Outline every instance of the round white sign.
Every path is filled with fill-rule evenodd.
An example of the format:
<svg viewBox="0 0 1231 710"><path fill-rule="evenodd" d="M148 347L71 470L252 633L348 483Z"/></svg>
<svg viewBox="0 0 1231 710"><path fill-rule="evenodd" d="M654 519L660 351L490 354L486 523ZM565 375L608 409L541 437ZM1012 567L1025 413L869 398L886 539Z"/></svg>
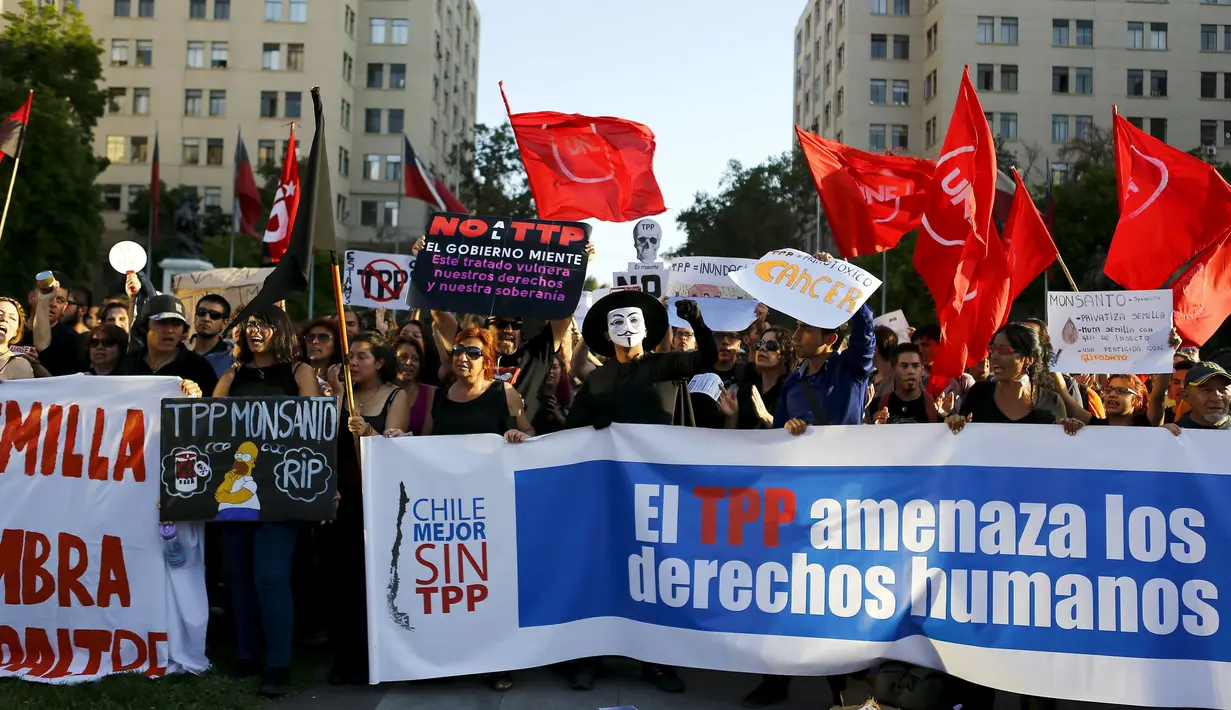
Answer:
<svg viewBox="0 0 1231 710"><path fill-rule="evenodd" d="M147 254L143 247L132 241L120 241L113 246L109 253L109 262L113 269L122 274L140 271L147 264Z"/></svg>

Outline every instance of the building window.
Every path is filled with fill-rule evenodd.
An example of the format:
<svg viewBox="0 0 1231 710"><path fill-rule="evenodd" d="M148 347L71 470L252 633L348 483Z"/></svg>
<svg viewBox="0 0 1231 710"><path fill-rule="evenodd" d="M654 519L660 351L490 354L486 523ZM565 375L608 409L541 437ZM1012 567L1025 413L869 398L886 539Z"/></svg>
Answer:
<svg viewBox="0 0 1231 710"><path fill-rule="evenodd" d="M1224 73L1224 94L1223 99L1231 99L1231 73Z"/></svg>
<svg viewBox="0 0 1231 710"><path fill-rule="evenodd" d="M387 155L385 158L385 168L384 179L388 181L396 181L400 179L402 174L402 159L400 155Z"/></svg>
<svg viewBox="0 0 1231 710"><path fill-rule="evenodd" d="M1080 140L1087 140L1092 137L1093 125L1093 116L1083 115L1074 116L1075 139Z"/></svg>
<svg viewBox="0 0 1231 710"><path fill-rule="evenodd" d="M1001 17L1001 43L1014 45L1018 44L1018 18L1014 17Z"/></svg>
<svg viewBox="0 0 1231 710"><path fill-rule="evenodd" d="M1204 146L1212 146L1217 145L1217 138L1218 122L1214 120L1202 120L1200 123L1200 144Z"/></svg>
<svg viewBox="0 0 1231 710"><path fill-rule="evenodd" d="M226 42L215 42L211 43L211 69L227 69L229 61L229 44Z"/></svg>
<svg viewBox="0 0 1231 710"><path fill-rule="evenodd" d="M304 44L287 44L287 69L291 71L304 71Z"/></svg>
<svg viewBox="0 0 1231 710"><path fill-rule="evenodd" d="M1129 124L1140 130L1144 130L1144 118L1138 117L1131 117L1131 116L1126 119Z"/></svg>
<svg viewBox="0 0 1231 710"><path fill-rule="evenodd" d="M200 138L183 138L182 143L182 163L186 165L198 165L200 162Z"/></svg>
<svg viewBox="0 0 1231 710"><path fill-rule="evenodd" d="M910 39L908 35L894 35L893 44L893 58L896 60L909 60L909 41Z"/></svg>
<svg viewBox="0 0 1231 710"><path fill-rule="evenodd" d="M994 69L993 65L987 64L978 64L976 74L976 89L984 91L990 91L994 90Z"/></svg>
<svg viewBox="0 0 1231 710"><path fill-rule="evenodd" d="M1168 27L1167 23L1150 22L1149 47L1152 50L1167 50L1167 39Z"/></svg>
<svg viewBox="0 0 1231 710"><path fill-rule="evenodd" d="M1223 25L1223 52L1231 52L1231 25Z"/></svg>
<svg viewBox="0 0 1231 710"><path fill-rule="evenodd" d="M397 45L407 45L409 42L409 21L406 19L392 19L390 22L390 43Z"/></svg>
<svg viewBox="0 0 1231 710"><path fill-rule="evenodd" d="M1052 40L1053 46L1069 46L1069 35L1070 21L1067 19L1053 19L1052 26Z"/></svg>
<svg viewBox="0 0 1231 710"><path fill-rule="evenodd" d="M356 19L356 14L349 5L345 7L344 25L345 31L347 35L353 37L354 35Z"/></svg>
<svg viewBox="0 0 1231 710"><path fill-rule="evenodd" d="M833 37L833 25L832 21L828 21L826 24L825 38L826 46L832 43Z"/></svg>
<svg viewBox="0 0 1231 710"><path fill-rule="evenodd" d="M204 60L205 54L205 43L201 41L191 41L187 42L186 61L187 68L204 68L205 64Z"/></svg>
<svg viewBox="0 0 1231 710"><path fill-rule="evenodd" d="M299 23L303 23L307 22L307 0L290 0L289 5L289 18L290 22Z"/></svg>
<svg viewBox="0 0 1231 710"><path fill-rule="evenodd" d="M1093 93L1093 68L1089 67L1077 67L1075 70L1075 93L1088 95Z"/></svg>
<svg viewBox="0 0 1231 710"><path fill-rule="evenodd" d="M930 57L936 50L938 42L938 24L934 23L927 32L927 53Z"/></svg>
<svg viewBox="0 0 1231 710"><path fill-rule="evenodd" d="M133 113L136 115L149 115L150 111L150 88L135 88L133 95Z"/></svg>
<svg viewBox="0 0 1231 710"><path fill-rule="evenodd" d="M352 109L351 105L347 100L343 99L342 101L341 118L341 124L344 129L349 131L351 126L351 115Z"/></svg>
<svg viewBox="0 0 1231 710"><path fill-rule="evenodd" d="M891 133L890 148L897 150L909 150L909 127L906 125L895 124L891 126Z"/></svg>
<svg viewBox="0 0 1231 710"><path fill-rule="evenodd" d="M1085 47L1093 47L1094 43L1093 39L1094 29L1092 20L1076 20L1076 30L1075 34L1076 46Z"/></svg>
<svg viewBox="0 0 1231 710"><path fill-rule="evenodd" d="M1127 22L1127 47L1130 49L1144 49L1144 23L1140 22Z"/></svg>
<svg viewBox="0 0 1231 710"><path fill-rule="evenodd" d="M1200 79L1200 97L1203 99L1217 99L1217 72L1201 72Z"/></svg>
<svg viewBox="0 0 1231 710"><path fill-rule="evenodd" d="M924 97L925 103L929 101L933 98L935 92L933 76L930 74L925 76L924 93Z"/></svg>
<svg viewBox="0 0 1231 710"><path fill-rule="evenodd" d="M1144 95L1144 74L1143 70L1137 69L1129 69L1127 72L1127 95L1139 97Z"/></svg>
<svg viewBox="0 0 1231 710"><path fill-rule="evenodd" d="M379 205L377 201L361 201L361 205L360 226L376 227L378 225Z"/></svg>
<svg viewBox="0 0 1231 710"><path fill-rule="evenodd" d="M282 21L282 0L265 0L264 9L264 19L267 21Z"/></svg>
<svg viewBox="0 0 1231 710"><path fill-rule="evenodd" d="M347 207L347 198L343 195L337 195L335 217L339 222L343 222L350 217Z"/></svg>
<svg viewBox="0 0 1231 710"><path fill-rule="evenodd" d="M105 209L108 211L113 211L117 212L121 210L122 194L122 189L121 185L109 184L103 186L104 200Z"/></svg>
<svg viewBox="0 0 1231 710"><path fill-rule="evenodd" d="M148 160L148 137L144 136L134 136L130 138L130 152L129 154L130 162L137 163L146 163Z"/></svg>
<svg viewBox="0 0 1231 710"><path fill-rule="evenodd" d="M1217 51L1218 47L1218 38L1217 25L1207 24L1203 24L1200 28L1200 47L1201 51Z"/></svg>
<svg viewBox="0 0 1231 710"><path fill-rule="evenodd" d="M108 89L108 114L118 114L123 112L127 96L127 89L113 87Z"/></svg>
<svg viewBox="0 0 1231 710"><path fill-rule="evenodd" d="M839 117L843 114L844 108L844 88L839 88L835 96L835 117Z"/></svg>
<svg viewBox="0 0 1231 710"><path fill-rule="evenodd" d="M260 116L263 118L275 118L279 115L277 109L278 103L278 93L275 91L262 91L260 94Z"/></svg>
<svg viewBox="0 0 1231 710"><path fill-rule="evenodd" d="M388 112L388 121L387 132L391 134L399 134L404 132L404 109L390 109Z"/></svg>
<svg viewBox="0 0 1231 710"><path fill-rule="evenodd" d="M369 43L374 44L384 44L386 41L386 31L387 23L386 19L378 18L370 18L369 35Z"/></svg>
<svg viewBox="0 0 1231 710"><path fill-rule="evenodd" d="M1065 115L1052 115L1052 143L1063 143L1069 141L1069 116Z"/></svg>
<svg viewBox="0 0 1231 710"><path fill-rule="evenodd" d="M870 103L876 105L885 105L887 98L887 83L885 79L872 79L870 83Z"/></svg>
<svg viewBox="0 0 1231 710"><path fill-rule="evenodd" d="M837 73L839 73L843 70L845 53L844 50L845 46L843 42L839 47L836 55Z"/></svg>
<svg viewBox="0 0 1231 710"><path fill-rule="evenodd" d="M389 89L404 89L406 85L406 64L389 64Z"/></svg>
<svg viewBox="0 0 1231 710"><path fill-rule="evenodd" d="M883 34L873 34L871 37L871 59L883 59L887 58L887 35Z"/></svg>
<svg viewBox="0 0 1231 710"><path fill-rule="evenodd" d="M1153 137L1161 141L1166 142L1167 138L1167 118L1150 118L1149 134Z"/></svg>
<svg viewBox="0 0 1231 710"><path fill-rule="evenodd" d="M901 106L905 106L909 104L909 81L905 80L893 80L892 85L892 100L894 105Z"/></svg>
<svg viewBox="0 0 1231 710"><path fill-rule="evenodd" d="M830 124L831 118L832 103L826 102L823 109L823 115L822 124L824 128L828 128Z"/></svg>
<svg viewBox="0 0 1231 710"><path fill-rule="evenodd" d="M894 0L893 5L893 15L906 16L911 14L910 9L910 0Z"/></svg>
<svg viewBox="0 0 1231 710"><path fill-rule="evenodd" d="M276 141L272 140L258 140L258 151L257 155L258 165L264 165L268 166L276 164Z"/></svg>
<svg viewBox="0 0 1231 710"><path fill-rule="evenodd" d="M112 135L108 135L106 141L106 157L112 163L122 163L126 162L126 140L124 136Z"/></svg>
<svg viewBox="0 0 1231 710"><path fill-rule="evenodd" d="M344 52L343 61L343 74L344 80L348 83L352 83L353 73L353 58L348 53Z"/></svg>
<svg viewBox="0 0 1231 710"><path fill-rule="evenodd" d="M145 18L153 18L155 15L155 4L154 0L139 0L138 7L138 17Z"/></svg>
<svg viewBox="0 0 1231 710"><path fill-rule="evenodd" d="M281 69L281 45L276 43L264 43L262 51L262 66L263 70L276 71Z"/></svg>
<svg viewBox="0 0 1231 710"><path fill-rule="evenodd" d="M211 213L220 213L222 208L222 187L205 187L202 205L205 211ZM219 161L218 165L222 165Z"/></svg>
<svg viewBox="0 0 1231 710"><path fill-rule="evenodd" d="M1000 90L1003 92L1014 92L1018 91L1018 65L1001 65L1000 72Z"/></svg>
<svg viewBox="0 0 1231 710"><path fill-rule="evenodd" d="M202 90L196 89L189 89L185 91L184 116L200 116L202 113L202 98L203 94Z"/></svg>
<svg viewBox="0 0 1231 710"><path fill-rule="evenodd" d="M115 17L131 17L131 4L130 0L114 0L113 13Z"/></svg>
<svg viewBox="0 0 1231 710"><path fill-rule="evenodd" d="M224 145L224 139L220 138L207 138L206 161L206 165L219 166L223 165Z"/></svg>
<svg viewBox="0 0 1231 710"><path fill-rule="evenodd" d="M189 0L189 11L190 19L205 19L206 13L206 0Z"/></svg>
<svg viewBox="0 0 1231 710"><path fill-rule="evenodd" d="M1150 70L1150 96L1155 97L1165 97L1168 95L1167 86L1167 71L1163 70Z"/></svg>
<svg viewBox="0 0 1231 710"><path fill-rule="evenodd" d="M214 11L214 20L230 20L231 0L215 0Z"/></svg>
<svg viewBox="0 0 1231 710"><path fill-rule="evenodd" d="M284 117L289 118L300 118L302 114L302 92L294 91L296 92L286 92L284 103Z"/></svg>
<svg viewBox="0 0 1231 710"><path fill-rule="evenodd" d="M888 14L888 0L871 0L871 14L880 15Z"/></svg>
<svg viewBox="0 0 1231 710"><path fill-rule="evenodd" d="M365 110L365 133L381 133L382 118L381 109L369 108Z"/></svg>
<svg viewBox="0 0 1231 710"><path fill-rule="evenodd" d="M982 43L994 43L994 24L995 22L994 17L986 16L979 16L977 19L977 42Z"/></svg>
<svg viewBox="0 0 1231 710"><path fill-rule="evenodd" d="M372 63L367 64L367 88L373 88L378 89L383 88L384 84L383 74L384 68L384 64Z"/></svg>
<svg viewBox="0 0 1231 710"><path fill-rule="evenodd" d="M1018 118L1017 113L1002 112L1000 115L1000 135L1004 140L1009 141L1017 140L1018 134Z"/></svg>
<svg viewBox="0 0 1231 710"><path fill-rule="evenodd" d="M1069 93L1069 69L1066 67L1053 67L1052 84L1052 93Z"/></svg>
<svg viewBox="0 0 1231 710"><path fill-rule="evenodd" d="M368 180L380 180L380 156L375 154L365 154L363 158L364 169L363 170L363 179Z"/></svg>
<svg viewBox="0 0 1231 710"><path fill-rule="evenodd" d="M221 117L226 115L226 90L210 90L209 95L209 115L213 117Z"/></svg>
<svg viewBox="0 0 1231 710"><path fill-rule="evenodd" d="M111 66L127 66L129 63L129 44L128 40L117 40L113 39L111 43Z"/></svg>
<svg viewBox="0 0 1231 710"><path fill-rule="evenodd" d="M338 171L340 176L345 177L349 177L349 153L347 149L343 147L339 147L338 162Z"/></svg>

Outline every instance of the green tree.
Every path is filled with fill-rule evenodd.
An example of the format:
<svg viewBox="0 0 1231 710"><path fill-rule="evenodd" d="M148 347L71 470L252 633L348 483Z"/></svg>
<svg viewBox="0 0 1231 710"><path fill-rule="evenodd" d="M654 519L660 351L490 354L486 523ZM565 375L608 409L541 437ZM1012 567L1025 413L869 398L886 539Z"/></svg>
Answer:
<svg viewBox="0 0 1231 710"><path fill-rule="evenodd" d="M506 123L494 128L483 124L475 124L473 140L462 145L460 149L447 157L447 164L452 167L460 167L461 177L457 196L473 213L519 217L530 217L536 214L517 143L510 124Z"/></svg>
<svg viewBox="0 0 1231 710"><path fill-rule="evenodd" d="M102 74L99 45L93 38L80 12L70 4L62 14L52 5L40 7L32 0L22 0L15 11L3 13L4 28L0 35L0 112L6 115L22 105L33 88L35 96L0 253L0 286L6 294L23 294L30 289L35 272L51 268L61 269L74 279L84 279L100 255L99 239L104 229L101 195L94 181L107 162L92 155L92 131L105 108L105 93L98 87ZM0 166L0 191L6 191L16 162L7 157Z"/></svg>
<svg viewBox="0 0 1231 710"><path fill-rule="evenodd" d="M1010 168L1015 167L1019 167L1019 163L1017 154L1008 148L1005 139L999 135L995 135L994 140L998 170L1006 174L1010 174Z"/></svg>

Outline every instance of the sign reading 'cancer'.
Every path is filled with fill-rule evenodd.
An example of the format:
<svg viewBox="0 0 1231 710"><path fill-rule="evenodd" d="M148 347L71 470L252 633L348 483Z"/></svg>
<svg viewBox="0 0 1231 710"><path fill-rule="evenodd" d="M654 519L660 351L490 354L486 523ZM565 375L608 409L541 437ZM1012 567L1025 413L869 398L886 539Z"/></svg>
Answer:
<svg viewBox="0 0 1231 710"><path fill-rule="evenodd" d="M770 307L815 327L836 328L847 322L881 284L880 280L853 264L837 259L823 261L796 249L781 249L766 254L752 267L731 273L731 279L754 298Z"/></svg>

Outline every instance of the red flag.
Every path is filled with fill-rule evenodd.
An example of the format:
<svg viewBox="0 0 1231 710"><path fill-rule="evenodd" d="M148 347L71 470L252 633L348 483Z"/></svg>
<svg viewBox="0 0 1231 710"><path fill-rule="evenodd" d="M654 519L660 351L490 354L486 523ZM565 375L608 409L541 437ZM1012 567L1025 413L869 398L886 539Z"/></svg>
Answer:
<svg viewBox="0 0 1231 710"><path fill-rule="evenodd" d="M959 376L966 367L986 354L991 333L1008 317L1008 254L991 224L997 177L995 148L990 130L966 68L962 77L958 97L932 183L926 192L928 202L912 262L934 298L942 335L932 372L949 378Z"/></svg>
<svg viewBox="0 0 1231 710"><path fill-rule="evenodd" d="M294 130L292 126L283 165L279 186L266 228L263 241L269 245L271 260L276 264L286 252L300 202L300 182Z"/></svg>
<svg viewBox="0 0 1231 710"><path fill-rule="evenodd" d="M1104 267L1105 274L1125 288L1141 290L1158 288L1188 261L1220 239L1231 227L1231 188L1213 166L1173 148L1134 127L1120 115L1114 114L1113 121L1120 217Z"/></svg>
<svg viewBox="0 0 1231 710"><path fill-rule="evenodd" d="M1173 296L1174 324L1186 345L1203 346L1231 313L1231 231L1222 238L1211 246L1186 268L1172 286Z"/></svg>
<svg viewBox="0 0 1231 710"><path fill-rule="evenodd" d="M1011 283L1009 297L1010 303L1057 258L1057 249L1044 221L1015 168L1013 174L1016 185L1006 223L1003 238L1008 254Z"/></svg>
<svg viewBox="0 0 1231 710"><path fill-rule="evenodd" d="M449 190L442 176L438 175L433 175L434 179L434 186L438 195L444 203L444 211L455 213L464 213L469 214L470 210Z"/></svg>
<svg viewBox="0 0 1231 710"><path fill-rule="evenodd" d="M29 118L33 95L33 91L30 91L26 103L0 123L0 162L7 155L19 156Z"/></svg>
<svg viewBox="0 0 1231 710"><path fill-rule="evenodd" d="M149 222L147 234L151 252L153 247L157 243L159 222L160 192L160 162L159 137L156 130L155 136L152 160L150 186L148 194L149 198Z"/></svg>
<svg viewBox="0 0 1231 710"><path fill-rule="evenodd" d="M505 96L505 101L540 219L573 220L592 218L612 222L624 222L659 214L666 210L661 191L653 173L655 136L647 126L626 119L546 112L512 114Z"/></svg>
<svg viewBox="0 0 1231 710"><path fill-rule="evenodd" d="M924 159L879 155L858 150L804 131L796 126L797 135L841 256L847 258L882 252L895 247L905 233L917 227L927 204L924 190L933 178L935 164Z"/></svg>
<svg viewBox="0 0 1231 710"><path fill-rule="evenodd" d="M235 158L235 172L233 218L233 233L246 234L253 237L259 237L256 228L256 223L260 216L262 206L253 170L243 141L242 132L238 134Z"/></svg>

